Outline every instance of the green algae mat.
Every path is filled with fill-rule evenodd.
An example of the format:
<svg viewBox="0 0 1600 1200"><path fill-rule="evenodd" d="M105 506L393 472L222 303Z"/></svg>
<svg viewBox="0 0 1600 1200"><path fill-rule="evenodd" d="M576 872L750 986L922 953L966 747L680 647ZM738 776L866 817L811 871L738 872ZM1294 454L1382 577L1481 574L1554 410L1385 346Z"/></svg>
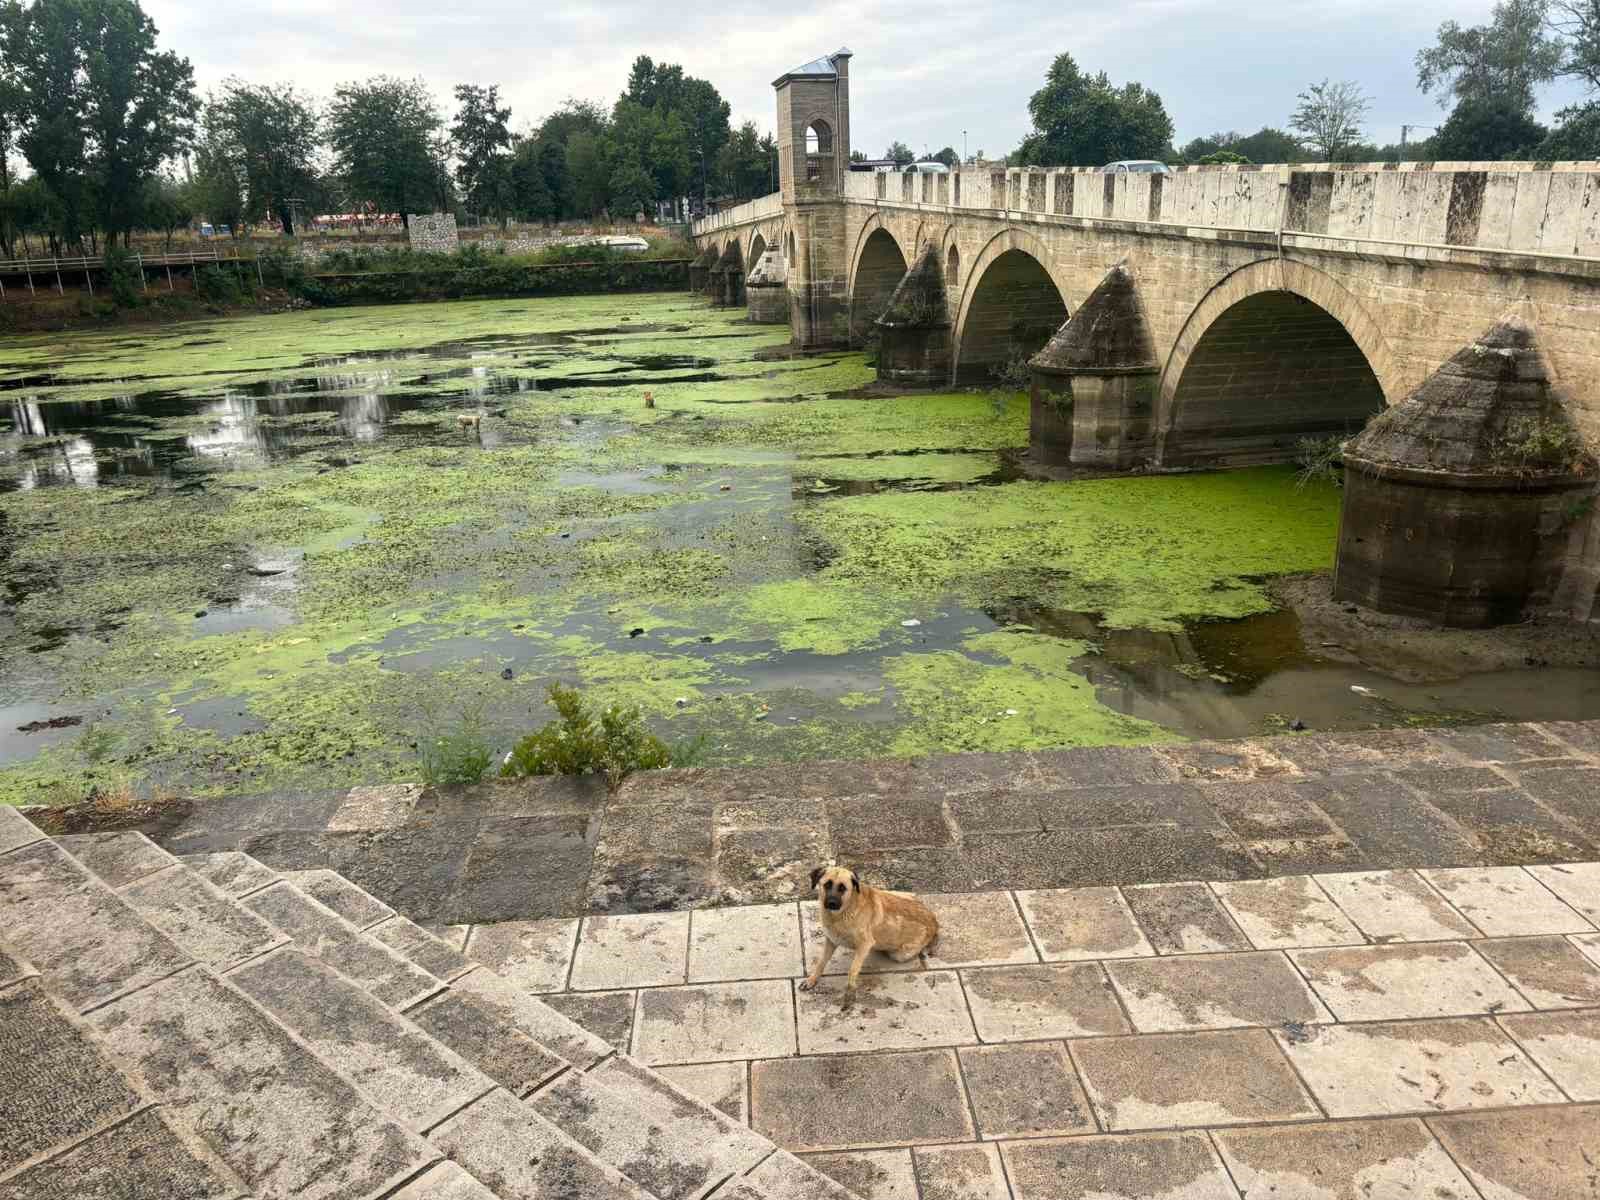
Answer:
<svg viewBox="0 0 1600 1200"><path fill-rule="evenodd" d="M1196 627L1267 613L1266 578L1330 566L1337 526L1337 490L1297 487L1289 470L1036 482L1025 477L1026 400L992 392L873 396L873 372L861 352L790 356L785 328L754 326L688 297L657 295L344 309L236 319L153 331L9 340L0 356L0 391L11 416L1 458L0 797L13 803L76 797L109 779L202 795L417 778L416 743L467 724L500 750L549 716L543 693L552 679L640 707L659 734L715 763L1161 741L1185 732L1130 713L1097 676L1106 643L1179 644Z"/></svg>

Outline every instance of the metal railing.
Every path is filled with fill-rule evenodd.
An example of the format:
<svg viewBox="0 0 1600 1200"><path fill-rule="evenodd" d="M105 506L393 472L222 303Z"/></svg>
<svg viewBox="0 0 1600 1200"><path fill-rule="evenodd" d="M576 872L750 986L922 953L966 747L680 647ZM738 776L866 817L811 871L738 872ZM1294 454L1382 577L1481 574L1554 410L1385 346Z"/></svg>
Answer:
<svg viewBox="0 0 1600 1200"><path fill-rule="evenodd" d="M59 295L64 293L65 277L75 278L81 272L89 293L94 295L93 272L106 270L105 254L39 258L0 259L0 300L6 297L5 277L25 277L29 294L37 294L36 277L48 288L53 283ZM174 290L171 268L186 267L192 271L200 266L227 263L240 265L254 261L241 255L237 248L208 247L202 250L161 253L152 255L136 252L129 254L129 261L140 270L143 291L149 291L149 270L165 270L169 290Z"/></svg>

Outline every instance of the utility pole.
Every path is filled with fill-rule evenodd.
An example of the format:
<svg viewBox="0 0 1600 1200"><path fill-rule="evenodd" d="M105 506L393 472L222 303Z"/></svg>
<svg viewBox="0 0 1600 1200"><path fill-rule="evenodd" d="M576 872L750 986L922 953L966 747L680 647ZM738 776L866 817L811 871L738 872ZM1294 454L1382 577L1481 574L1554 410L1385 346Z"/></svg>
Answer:
<svg viewBox="0 0 1600 1200"><path fill-rule="evenodd" d="M1424 128L1436 131L1438 127L1418 124L1402 124L1401 131L1400 147L1402 156L1402 162L1404 159L1404 152L1408 141L1408 137L1411 130Z"/></svg>
<svg viewBox="0 0 1600 1200"><path fill-rule="evenodd" d="M967 150L967 130L963 129L963 151L962 156L963 166L967 163L968 159Z"/></svg>

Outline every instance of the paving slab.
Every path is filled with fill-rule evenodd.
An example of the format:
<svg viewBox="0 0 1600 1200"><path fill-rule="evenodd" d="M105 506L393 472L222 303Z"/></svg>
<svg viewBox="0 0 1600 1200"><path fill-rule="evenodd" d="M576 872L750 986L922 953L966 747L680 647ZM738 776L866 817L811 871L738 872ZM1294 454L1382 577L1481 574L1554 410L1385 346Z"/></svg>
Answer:
<svg viewBox="0 0 1600 1200"><path fill-rule="evenodd" d="M1501 1026L1571 1099L1579 1101L1600 1101L1600 1011L1511 1014L1498 1020Z"/></svg>
<svg viewBox="0 0 1600 1200"><path fill-rule="evenodd" d="M445 1161L436 1165L392 1195L388 1200L502 1200L454 1162Z"/></svg>
<svg viewBox="0 0 1600 1200"><path fill-rule="evenodd" d="M7 949L4 940L0 938L0 988L8 987L21 979L37 974L36 970L24 959Z"/></svg>
<svg viewBox="0 0 1600 1200"><path fill-rule="evenodd" d="M1459 758L1436 741L1429 732L1407 729L1388 729L1332 734L1311 734L1270 739L1271 748L1306 774L1312 776L1370 772L1392 768L1397 762L1413 767L1458 765Z"/></svg>
<svg viewBox="0 0 1600 1200"><path fill-rule="evenodd" d="M1238 1195L1207 1137L1202 1132L1109 1137L1104 1136L1003 1143L1001 1151L1016 1200L1201 1200L1238 1200Z"/></svg>
<svg viewBox="0 0 1600 1200"><path fill-rule="evenodd" d="M630 1047L638 993L632 989L613 992L582 992L545 994L540 999L547 1005L610 1045L619 1048Z"/></svg>
<svg viewBox="0 0 1600 1200"><path fill-rule="evenodd" d="M745 1178L749 1187L760 1190L757 1197L744 1197L743 1200L859 1200L830 1178L805 1163L793 1154L780 1150L771 1155Z"/></svg>
<svg viewBox="0 0 1600 1200"><path fill-rule="evenodd" d="M751 1066L752 1127L782 1147L797 1152L976 1140L953 1049L866 1055L830 1055L754 1062Z"/></svg>
<svg viewBox="0 0 1600 1200"><path fill-rule="evenodd" d="M1434 740L1464 761L1476 763L1511 764L1548 759L1563 759L1571 756L1571 748L1532 723L1497 723L1438 730L1432 732Z"/></svg>
<svg viewBox="0 0 1600 1200"><path fill-rule="evenodd" d="M0 855L18 848L41 840L46 836L13 806L0 806Z"/></svg>
<svg viewBox="0 0 1600 1200"><path fill-rule="evenodd" d="M453 989L406 1012L409 1020L444 1047L516 1095L523 1095L568 1069L567 1061L535 1038L502 1011L479 998Z"/></svg>
<svg viewBox="0 0 1600 1200"><path fill-rule="evenodd" d="M451 982L450 991L489 1009L498 1023L521 1030L526 1035L579 1069L586 1069L611 1052L612 1047L536 997L527 994L490 971L478 968Z"/></svg>
<svg viewBox="0 0 1600 1200"><path fill-rule="evenodd" d="M803 971L808 974L819 955L825 939L818 915L818 904L813 899L799 902L803 943ZM880 951L874 950L869 955L862 968L862 974L875 974L919 971L923 964L917 959L898 963ZM846 975L853 956L848 949L840 948L833 955L824 974L828 976Z"/></svg>
<svg viewBox="0 0 1600 1200"><path fill-rule="evenodd" d="M451 943L429 932L403 916L396 915L368 928L365 933L440 980L450 980L471 969L473 964Z"/></svg>
<svg viewBox="0 0 1600 1200"><path fill-rule="evenodd" d="M569 986L575 990L600 990L680 984L686 982L688 937L690 918L689 912L675 912L586 917L581 924Z"/></svg>
<svg viewBox="0 0 1600 1200"><path fill-rule="evenodd" d="M748 1065L744 1062L716 1062L691 1065L660 1066L655 1068L657 1074L690 1095L714 1108L738 1124L748 1124Z"/></svg>
<svg viewBox="0 0 1600 1200"><path fill-rule="evenodd" d="M1521 788L1535 799L1564 818L1592 843L1600 837L1600 812L1595 803L1595 797L1600 795L1600 767L1582 766L1578 767L1517 767L1517 775Z"/></svg>
<svg viewBox="0 0 1600 1200"><path fill-rule="evenodd" d="M1022 833L1043 832L1044 825L1033 794L1004 791L986 791L953 795L947 799L946 810L963 835L982 833Z"/></svg>
<svg viewBox="0 0 1600 1200"><path fill-rule="evenodd" d="M320 960L293 949L283 949L249 963L228 975L228 980L307 1043L322 1059L349 1079L383 1111L419 1134L494 1087L493 1081L415 1025L398 1017L378 1000Z"/></svg>
<svg viewBox="0 0 1600 1200"><path fill-rule="evenodd" d="M577 940L579 920L567 918L548 918L529 921L509 921L473 926L464 952L470 959L480 962L520 989L537 994L561 991L565 987Z"/></svg>
<svg viewBox="0 0 1600 1200"><path fill-rule="evenodd" d="M1415 795L1401 783L1387 776L1339 776L1331 793L1319 799L1318 805L1360 849L1363 858L1375 866L1395 866L1409 862L1452 867L1482 863L1485 855L1474 838L1437 809Z"/></svg>
<svg viewBox="0 0 1600 1200"><path fill-rule="evenodd" d="M1466 943L1432 942L1341 949L1335 948L1287 952L1321 999L1340 1021L1382 1020L1524 1011L1530 1006Z"/></svg>
<svg viewBox="0 0 1600 1200"><path fill-rule="evenodd" d="M1250 782L1200 784L1199 795L1235 834L1253 844L1317 840L1337 841L1349 846L1348 840L1318 807L1318 801L1332 793L1333 783L1323 779L1270 779Z"/></svg>
<svg viewBox="0 0 1600 1200"><path fill-rule="evenodd" d="M423 789L415 784L389 784L352 788L342 799L327 823L326 828L331 831L358 831L402 826L410 819Z"/></svg>
<svg viewBox="0 0 1600 1200"><path fill-rule="evenodd" d="M1278 1200L1464 1200L1473 1195L1471 1186L1421 1121L1400 1119L1221 1130L1214 1139L1232 1176L1246 1196Z"/></svg>
<svg viewBox="0 0 1600 1200"><path fill-rule="evenodd" d="M1068 1044L1102 1128L1119 1131L1290 1120L1319 1117L1320 1113L1265 1029L1073 1040Z"/></svg>
<svg viewBox="0 0 1600 1200"><path fill-rule="evenodd" d="M910 1149L854 1151L807 1155L804 1162L848 1189L862 1200L918 1200L919 1193Z"/></svg>
<svg viewBox="0 0 1600 1200"><path fill-rule="evenodd" d="M444 915L452 921L479 923L548 915L572 915L589 877L595 854L593 839L596 818L588 815L559 813L485 818L480 825L452 888Z"/></svg>
<svg viewBox="0 0 1600 1200"><path fill-rule="evenodd" d="M1105 965L1137 1031L1164 1032L1328 1021L1332 1018L1281 951L1252 951L1167 959L1114 961Z"/></svg>
<svg viewBox="0 0 1600 1200"><path fill-rule="evenodd" d="M364 929L396 914L393 910L336 872L328 869L286 872L286 877L303 892L324 905L358 928Z"/></svg>
<svg viewBox="0 0 1600 1200"><path fill-rule="evenodd" d="M228 894L236 898L274 883L280 878L278 873L238 850L206 853L179 855L179 860Z"/></svg>
<svg viewBox="0 0 1600 1200"><path fill-rule="evenodd" d="M939 935L926 956L930 967L968 967L1039 962L1039 958L1010 893L998 892L926 894L919 897L934 913L939 922Z"/></svg>
<svg viewBox="0 0 1600 1200"><path fill-rule="evenodd" d="M52 990L79 1012L137 989L191 964L192 958L50 841L37 841L7 853L0 876L0 926L17 952L50 978Z"/></svg>
<svg viewBox="0 0 1600 1200"><path fill-rule="evenodd" d="M854 1000L846 1003L844 981L828 976L815 990L795 993L795 1014L800 1054L821 1054L879 1050L899 1050L977 1042L957 973L928 971L904 974L886 974L861 979Z"/></svg>
<svg viewBox="0 0 1600 1200"><path fill-rule="evenodd" d="M697 910L691 913L688 977L690 983L727 980L788 978L805 973L797 905L786 903Z"/></svg>
<svg viewBox="0 0 1600 1200"><path fill-rule="evenodd" d="M1333 1117L1374 1116L1559 1102L1564 1098L1492 1020L1481 1018L1450 1019L1317 1027L1290 1036L1279 1033L1280 1044L1324 1109Z"/></svg>
<svg viewBox="0 0 1600 1200"><path fill-rule="evenodd" d="M476 920L475 913L459 911L453 897L479 829L477 821L437 821L394 828L354 832L327 832L289 829L250 835L237 847L274 870L331 868L361 888L420 923ZM572 904L571 899L542 892L528 897L529 910L516 916L558 915L534 910L541 902ZM573 915L565 907L559 915Z"/></svg>
<svg viewBox="0 0 1600 1200"><path fill-rule="evenodd" d="M1358 929L1330 899L1310 876L1298 875L1266 880L1224 882L1214 885L1219 899L1256 949L1275 949L1360 944L1366 941Z"/></svg>
<svg viewBox="0 0 1600 1200"><path fill-rule="evenodd" d="M827 806L828 826L836 853L844 858L885 850L946 847L953 843L953 832L945 815L943 797L897 796L891 804L875 794L831 800Z"/></svg>
<svg viewBox="0 0 1600 1200"><path fill-rule="evenodd" d="M1317 884L1369 939L1377 942L1443 940L1477 936L1476 928L1440 898L1414 870L1397 870L1365 873L1324 874L1315 876Z"/></svg>
<svg viewBox="0 0 1600 1200"><path fill-rule="evenodd" d="M181 1197L185 1200L231 1200L244 1196L245 1188L235 1176L202 1149L191 1145L163 1121L156 1110L149 1109L93 1136L62 1154L28 1168L0 1183L0 1200L136 1200L143 1197Z"/></svg>
<svg viewBox="0 0 1600 1200"><path fill-rule="evenodd" d="M1568 1106L1563 1107L1454 1115L1430 1119L1428 1125L1486 1200L1592 1200L1596 1190L1594 1146L1600 1145L1600 1107Z"/></svg>
<svg viewBox="0 0 1600 1200"><path fill-rule="evenodd" d="M922 1200L1012 1200L998 1146L990 1144L957 1144L942 1146L915 1147L912 1151L914 1165L921 1188Z"/></svg>
<svg viewBox="0 0 1600 1200"><path fill-rule="evenodd" d="M1039 1039L1124 1033L1132 1031L1100 964L1091 962L976 969L961 973L970 1012L980 1040L987 1042L1028 1041Z"/></svg>
<svg viewBox="0 0 1600 1200"><path fill-rule="evenodd" d="M1509 864L1569 861L1594 857L1595 846L1550 809L1489 768L1466 768L1432 772L1405 772L1399 778L1474 837L1487 861Z"/></svg>
<svg viewBox="0 0 1600 1200"><path fill-rule="evenodd" d="M968 1095L983 1139L1044 1136L1063 1136L1098 1131L1086 1097L1063 1043L1054 1041L1014 1045L963 1047L957 1051Z"/></svg>
<svg viewBox="0 0 1600 1200"><path fill-rule="evenodd" d="M1565 938L1551 936L1478 941L1473 945L1536 1009L1556 1009L1600 1006L1600 968Z"/></svg>
<svg viewBox="0 0 1600 1200"><path fill-rule="evenodd" d="M1104 746L1036 752L1031 755L1032 779L1020 777L1011 783L1014 787L1031 785L1044 790L1109 785L1158 785L1175 782L1181 777L1178 766L1169 756L1146 747Z"/></svg>
<svg viewBox="0 0 1600 1200"><path fill-rule="evenodd" d="M92 1024L114 1053L130 1064L177 1123L200 1132L210 1146L252 1189L263 1195L291 1195L317 1200L362 1196L399 1183L437 1156L426 1143L380 1113L308 1051L288 1037L241 994L198 969L165 979L93 1012Z"/></svg>
<svg viewBox="0 0 1600 1200"><path fill-rule="evenodd" d="M1085 786L1034 794L1035 809L1046 830L1104 829L1129 826L1184 826L1206 829L1222 829L1218 816L1197 787L1190 784L1120 785L1111 786Z"/></svg>
<svg viewBox="0 0 1600 1200"><path fill-rule="evenodd" d="M1155 953L1120 892L1115 886L1017 892L1017 899L1035 942L1046 961L1073 961L1120 957L1151 956Z"/></svg>
<svg viewBox="0 0 1600 1200"><path fill-rule="evenodd" d="M646 1064L669 1063L683 1064L784 1056L795 1053L795 1017L792 988L788 980L760 980L646 989L640 993L633 1033L632 1053Z"/></svg>
<svg viewBox="0 0 1600 1200"><path fill-rule="evenodd" d="M505 1091L496 1090L432 1131L430 1140L471 1175L492 1182L493 1194L506 1200L568 1200L658 1200Z"/></svg>
<svg viewBox="0 0 1600 1200"><path fill-rule="evenodd" d="M101 1125L136 1111L143 1102L93 1037L54 1002L38 979L30 979L0 993L0 1042L6 1049L0 1057L0 1126L7 1132L0 1140L0 1175L16 1167L33 1156L85 1136Z"/></svg>
<svg viewBox="0 0 1600 1200"><path fill-rule="evenodd" d="M1099 829L1054 830L1038 835L975 835L962 841L960 864L975 882L964 887L914 881L913 886L939 890L983 890L1001 887L1033 889L1116 884L1126 882L1174 882L1258 877L1264 873L1244 845L1230 833L1188 826L1147 825Z"/></svg>
<svg viewBox="0 0 1600 1200"><path fill-rule="evenodd" d="M716 847L715 870L721 902L736 904L788 901L809 891L809 873L813 866L835 861L835 852L822 803L761 801L745 804L718 804L716 811Z"/></svg>
<svg viewBox="0 0 1600 1200"><path fill-rule="evenodd" d="M1589 862L1527 867L1528 871L1568 905L1596 924L1600 924L1600 863Z"/></svg>
<svg viewBox="0 0 1600 1200"><path fill-rule="evenodd" d="M117 832L59 836L53 840L104 883L115 889L151 873L173 865L176 859L138 832Z"/></svg>
<svg viewBox="0 0 1600 1200"><path fill-rule="evenodd" d="M325 906L299 892L288 883L281 883L245 897L240 903L290 937L299 949L321 958L392 1007L401 1007L438 988L441 982L385 946L363 936L360 931Z"/></svg>
<svg viewBox="0 0 1600 1200"><path fill-rule="evenodd" d="M1425 870L1420 872L1450 903L1488 937L1512 937L1533 935L1592 932L1595 927L1520 867Z"/></svg>
<svg viewBox="0 0 1600 1200"><path fill-rule="evenodd" d="M1124 887L1123 895L1158 954L1193 953L1251 949L1250 943L1204 883L1183 883Z"/></svg>
<svg viewBox="0 0 1600 1200"><path fill-rule="evenodd" d="M122 888L119 895L151 925L165 934L188 955L221 973L285 941L284 934L188 868L175 864L162 871L144 876Z"/></svg>

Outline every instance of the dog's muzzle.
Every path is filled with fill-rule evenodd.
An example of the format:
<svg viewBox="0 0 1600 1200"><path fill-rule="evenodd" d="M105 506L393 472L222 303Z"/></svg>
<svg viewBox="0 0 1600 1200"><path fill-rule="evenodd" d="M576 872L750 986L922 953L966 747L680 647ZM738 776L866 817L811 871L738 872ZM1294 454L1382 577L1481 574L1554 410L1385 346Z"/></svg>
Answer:
<svg viewBox="0 0 1600 1200"><path fill-rule="evenodd" d="M824 901L824 907L831 911L837 911L841 909L842 905L842 901L835 899L829 899Z"/></svg>

